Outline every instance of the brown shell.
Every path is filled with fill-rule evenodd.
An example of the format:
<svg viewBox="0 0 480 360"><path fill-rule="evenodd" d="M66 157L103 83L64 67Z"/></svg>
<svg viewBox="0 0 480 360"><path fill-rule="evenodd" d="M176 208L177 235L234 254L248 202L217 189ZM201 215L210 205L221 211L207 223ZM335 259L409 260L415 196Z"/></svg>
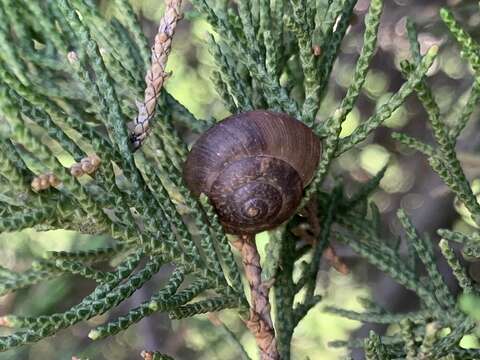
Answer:
<svg viewBox="0 0 480 360"><path fill-rule="evenodd" d="M319 160L321 149L320 141L309 128L299 121L285 114L266 111L251 111L228 117L211 128L200 137L192 148L184 167L184 177L188 187L195 194L205 193L211 200L228 232L237 233L250 233L272 228L286 220L297 207L302 195L303 188L311 181ZM262 213L265 217L257 216L249 216ZM254 206L250 209L245 202Z"/></svg>

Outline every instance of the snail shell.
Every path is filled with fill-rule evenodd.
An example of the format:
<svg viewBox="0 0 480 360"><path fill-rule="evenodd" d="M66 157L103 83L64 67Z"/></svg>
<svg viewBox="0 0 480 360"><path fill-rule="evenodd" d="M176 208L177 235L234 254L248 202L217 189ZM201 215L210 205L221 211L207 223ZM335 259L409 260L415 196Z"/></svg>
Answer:
<svg viewBox="0 0 480 360"><path fill-rule="evenodd" d="M300 202L304 187L311 181L319 160L321 149L320 141L310 129L298 120L285 114L266 111L251 111L231 116L216 124L201 136L194 145L184 166L184 178L190 190L197 195L203 193L207 195L215 208L226 231L235 234L250 234L274 228L284 222L293 214Z"/></svg>

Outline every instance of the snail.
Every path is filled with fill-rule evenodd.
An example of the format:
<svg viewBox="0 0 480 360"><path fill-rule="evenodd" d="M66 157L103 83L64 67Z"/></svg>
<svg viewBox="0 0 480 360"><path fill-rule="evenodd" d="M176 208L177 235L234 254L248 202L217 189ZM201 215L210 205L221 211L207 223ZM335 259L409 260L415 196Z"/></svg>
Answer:
<svg viewBox="0 0 480 360"><path fill-rule="evenodd" d="M311 129L291 116L281 113L256 110L233 115L217 123L200 137L193 146L184 165L183 174L188 188L197 196L204 192L214 207L227 233L236 234L253 234L276 227L288 219L295 211L303 195L303 190L311 181L318 163L322 145Z"/></svg>

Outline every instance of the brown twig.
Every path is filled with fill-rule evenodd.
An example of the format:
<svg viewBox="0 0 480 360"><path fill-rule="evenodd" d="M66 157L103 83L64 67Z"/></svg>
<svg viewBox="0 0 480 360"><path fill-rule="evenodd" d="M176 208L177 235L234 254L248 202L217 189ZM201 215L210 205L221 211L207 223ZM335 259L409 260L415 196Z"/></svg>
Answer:
<svg viewBox="0 0 480 360"><path fill-rule="evenodd" d="M141 355L144 360L153 360L154 353L152 352L147 351L143 351L142 350Z"/></svg>
<svg viewBox="0 0 480 360"><path fill-rule="evenodd" d="M302 224L291 231L296 235L301 238L308 244L313 246L317 242L321 232L321 227L316 210L317 206L316 202L313 200L305 206L303 214L307 219L307 226L305 227L306 224ZM336 253L335 249L331 245L327 245L323 252L323 256L334 269L343 275L347 275L350 273L350 269Z"/></svg>
<svg viewBox="0 0 480 360"><path fill-rule="evenodd" d="M11 320L9 316L1 316L0 319L0 327L13 328L14 326L14 325Z"/></svg>
<svg viewBox="0 0 480 360"><path fill-rule="evenodd" d="M182 0L165 0L166 5L164 14L160 21L158 31L154 41L151 54L151 66L148 70L145 78L146 86L143 101L137 102L138 114L134 121L129 124L132 135L131 136L132 145L135 150L139 148L147 136L149 131L151 121L153 117L161 89L168 76L166 69L168 57L170 53L172 40L178 21L182 18L181 7Z"/></svg>
<svg viewBox="0 0 480 360"><path fill-rule="evenodd" d="M250 286L251 293L250 316L246 323L247 327L254 336L261 355L261 360L276 360L280 359L276 346L275 332L274 330L270 312L271 308L268 297L269 291L271 285L263 283L261 279L261 275L262 269L260 263L260 258L256 247L254 235L242 235L232 244L237 248L241 255L245 270L246 277Z"/></svg>
<svg viewBox="0 0 480 360"><path fill-rule="evenodd" d="M149 351L143 350L140 355L145 360L153 360L157 359L168 360L174 360L170 356L156 352Z"/></svg>

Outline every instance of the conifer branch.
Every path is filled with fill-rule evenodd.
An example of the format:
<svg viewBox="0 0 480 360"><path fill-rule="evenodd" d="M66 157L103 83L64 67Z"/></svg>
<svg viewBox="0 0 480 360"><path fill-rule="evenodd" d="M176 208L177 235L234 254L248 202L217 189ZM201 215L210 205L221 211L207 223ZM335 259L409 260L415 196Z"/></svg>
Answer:
<svg viewBox="0 0 480 360"><path fill-rule="evenodd" d="M182 0L165 0L165 12L160 21L159 27L157 32L151 54L151 64L145 77L146 87L143 101L137 102L138 114L131 126L132 133L131 138L132 145L134 149L138 149L148 134L155 111L162 87L168 76L166 69L169 54L170 54L173 37L178 22L182 17L181 8Z"/></svg>
<svg viewBox="0 0 480 360"><path fill-rule="evenodd" d="M276 345L275 333L270 313L271 308L268 296L270 286L262 281L260 259L256 246L254 236L246 235L241 235L233 244L241 254L247 280L249 284L251 293L250 315L246 323L247 326L255 338L258 347L260 351L260 356L262 360L276 360L280 359Z"/></svg>
<svg viewBox="0 0 480 360"><path fill-rule="evenodd" d="M73 274L95 283L94 291L63 312L33 316L7 315L0 318L0 326L12 328L12 332L0 338L0 352L47 338L64 329L114 309L140 289L166 266L175 268L164 285L139 304L91 330L88 337L99 339L119 333L154 313L163 312L176 319L220 311L235 312L244 318L259 347L262 359L291 359L293 333L300 320L321 300L314 287L322 258L343 267L329 242L338 239L420 298L420 308L408 313L391 313L372 301L362 300L363 313L329 306L325 311L361 321L401 325L389 337L370 333L367 338L332 343L336 346L364 348L367 359L479 359L479 349L463 349L459 342L477 326L473 313L459 311L457 295L449 290L437 266L434 246L427 236L419 234L403 211L398 213L407 240L407 255L400 251L398 237L383 238L380 209L370 199L386 171L386 167L347 198L343 181L336 175L333 189L320 189L338 157L367 139L415 90L427 113L436 144L431 144L398 132L392 136L399 142L426 155L431 166L465 206L474 221L480 217L477 195L460 165L454 144L479 104L480 46L447 9L439 14L462 50L461 55L472 66L476 75L470 92L458 106L450 126L442 118L436 95L424 78L438 51L435 45L422 57L414 23L407 19L407 36L410 43L411 59L400 64L407 82L349 136L340 139L340 128L360 95L375 52L383 0L372 0L365 21L364 44L357 60L351 85L335 110L321 124L314 120L329 87L332 70L352 21L356 0L292 1L241 0L232 7L229 1L193 0L199 16L205 16L216 34L209 35L209 49L214 58L213 83L231 113L263 108L288 113L313 128L322 139L322 158L297 214L272 232L262 270L254 236L241 236L231 244L215 209L203 194L199 200L191 194L182 178L183 163L189 152L180 126L201 134L217 120L198 119L164 88L167 62L174 32L181 17L180 0L168 0L151 53L133 8L127 0L116 0L110 17L105 17L92 0L26 1L0 0L0 113L8 128L0 140L0 233L32 228L37 231L61 229L114 238L97 248L55 252L33 262L31 267L20 273L0 266L0 295ZM478 290L463 262L446 241L459 242L465 259L480 258L480 235L441 229L440 250L465 294L475 294ZM172 359L157 352L143 352L146 359ZM250 305L247 301L241 275L245 274L250 288ZM245 267L239 268L231 246L238 248ZM273 286L276 311L271 313L268 290ZM235 338L228 328L222 327L226 337ZM163 120L153 129L155 114ZM306 296L293 303L303 289ZM154 130L147 145L142 142ZM143 143L143 152L133 154ZM142 99L135 110L134 99ZM310 255L310 263L299 259ZM248 358L240 345L241 356Z"/></svg>
<svg viewBox="0 0 480 360"><path fill-rule="evenodd" d="M430 48L422 59L421 63L417 66L414 73L412 73L408 80L400 89L387 103L383 105L377 110L376 114L371 117L365 122L360 125L351 135L341 141L337 153L337 155L346 151L366 138L369 133L391 116L392 113L403 103L405 99L414 89L420 81L421 81L432 64L438 52L438 46L435 45Z"/></svg>

